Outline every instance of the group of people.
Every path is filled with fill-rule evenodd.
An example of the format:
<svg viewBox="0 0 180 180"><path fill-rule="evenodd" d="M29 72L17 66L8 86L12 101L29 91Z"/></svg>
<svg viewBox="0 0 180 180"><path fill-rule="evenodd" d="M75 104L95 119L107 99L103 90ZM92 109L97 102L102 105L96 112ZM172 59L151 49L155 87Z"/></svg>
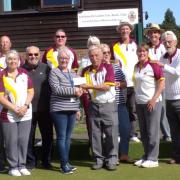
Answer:
<svg viewBox="0 0 180 180"><path fill-rule="evenodd" d="M143 43L138 46L129 36L133 30L133 26L127 22L120 22L116 29L120 39L110 46L101 43L99 39L95 36L90 36L87 43L88 51L88 55L82 59L79 64L75 50L66 46L67 38L66 32L62 29L58 29L54 35L54 45L46 50L41 61L40 54L40 49L33 45L26 48L26 59L24 62L18 52L11 49L11 42L9 36L1 36L0 41L0 102L1 106L0 123L0 171L4 171L4 158L5 156L9 166L9 175L15 176L28 175L32 174L30 170L36 167L37 163L37 158L34 147L36 125L38 124L42 138L41 164L43 168L52 169L51 158L53 139L53 124L56 132L56 141L60 164L60 171L66 174L71 174L77 169L70 162L69 157L71 136L75 123L76 119L80 118L80 103L82 103L85 111L89 139L95 163L91 166L94 171L104 167L109 171L115 170L119 162L129 163L146 168L158 167L158 162L160 134L161 128L164 140L168 141L172 140L173 148L172 158L169 163L180 163L180 120L179 116L180 96L180 72L179 74L180 51L177 47L177 36L171 31L164 32L157 24L152 24L145 30L145 34L149 40L149 44ZM136 125L137 120L139 121L140 135L144 151L144 153L139 161L135 161L128 156L129 146L130 139L138 142L140 141L136 132Z"/></svg>

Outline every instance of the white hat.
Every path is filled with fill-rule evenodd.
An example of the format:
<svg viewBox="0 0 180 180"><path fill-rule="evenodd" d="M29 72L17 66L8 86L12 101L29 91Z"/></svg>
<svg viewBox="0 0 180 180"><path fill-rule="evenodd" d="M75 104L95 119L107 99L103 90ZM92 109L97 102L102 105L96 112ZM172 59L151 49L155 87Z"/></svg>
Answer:
<svg viewBox="0 0 180 180"><path fill-rule="evenodd" d="M134 27L133 25L127 22L122 22L121 20L119 24L116 28L116 29L118 33L120 29L124 26L130 26L128 27L132 30L130 31L133 31Z"/></svg>
<svg viewBox="0 0 180 180"><path fill-rule="evenodd" d="M159 25L154 23L151 23L148 28L147 28L144 30L144 34L147 35L150 31L154 31L155 30L159 31L160 35L161 34L165 31L162 29L161 29Z"/></svg>
<svg viewBox="0 0 180 180"><path fill-rule="evenodd" d="M87 41L87 45L88 49L91 45L100 45L100 39L95 36L89 36L88 40Z"/></svg>

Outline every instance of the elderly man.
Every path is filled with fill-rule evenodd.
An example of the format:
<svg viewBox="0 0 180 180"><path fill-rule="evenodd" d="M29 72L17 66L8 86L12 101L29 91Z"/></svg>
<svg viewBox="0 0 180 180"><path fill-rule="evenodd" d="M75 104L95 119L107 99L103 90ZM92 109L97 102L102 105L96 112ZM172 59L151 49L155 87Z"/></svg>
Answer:
<svg viewBox="0 0 180 180"><path fill-rule="evenodd" d="M100 46L93 45L89 49L89 57L91 61L92 65L86 67L83 71L83 76L87 79L87 84L81 86L88 91L90 95L89 114L89 118L91 125L91 142L93 155L95 160L95 164L93 164L92 169L94 170L101 169L105 163L106 168L109 170L115 170L118 158L118 127L117 106L115 100L115 92L114 73L112 65L108 64L102 64L103 56L102 50ZM102 138L104 132L105 136L104 142L102 142Z"/></svg>
<svg viewBox="0 0 180 180"><path fill-rule="evenodd" d="M6 54L11 50L11 46L12 46L11 40L9 36L4 36L6 35L0 37L0 71L1 71L7 67L5 59ZM23 61L21 57L20 56L20 60L19 65L22 65L23 63Z"/></svg>
<svg viewBox="0 0 180 180"><path fill-rule="evenodd" d="M149 45L149 58L152 60L160 60L161 56L165 54L166 50L163 44L160 39L161 35L164 31L164 30L160 28L158 24L151 23L149 27L145 29L144 33L148 38L150 40ZM163 137L163 140L167 141L171 141L171 137L169 125L166 115L166 111L164 97L164 91L162 94L163 100L163 104L161 112L160 126Z"/></svg>
<svg viewBox="0 0 180 180"><path fill-rule="evenodd" d="M133 80L132 81L133 75L134 67L138 60L136 53L137 47L136 43L130 38L130 35L133 30L133 26L130 23L126 22L120 22L116 29L119 34L120 37L118 41L114 43L113 44L111 50L112 55L112 59L117 60L118 60L124 74L125 74L127 83L127 106L131 123L131 130L130 134L131 140L136 142L140 142L140 141L137 137L136 131L136 127L137 117L135 103L135 96Z"/></svg>
<svg viewBox="0 0 180 180"><path fill-rule="evenodd" d="M164 69L165 79L165 94L166 102L167 116L170 126L172 140L173 146L173 151L172 158L170 161L171 164L178 163L180 163L180 49L177 48L177 38L175 34L171 31L166 31L166 32L162 34L162 40L167 52L162 57L160 61L160 66L161 64Z"/></svg>
<svg viewBox="0 0 180 180"><path fill-rule="evenodd" d="M66 46L67 38L67 36L64 30L63 29L59 29L55 32L54 39L54 46L47 49L44 54L42 60L42 62L47 63L48 65L51 69L54 68L58 67L58 62L57 57L58 53L58 49L62 49L61 48ZM69 49L70 57L70 61L68 65L68 69L72 69L76 71L78 67L77 55L76 54L73 48L67 48Z"/></svg>
<svg viewBox="0 0 180 180"><path fill-rule="evenodd" d="M6 68L5 55L10 51L12 43L11 42L10 38L7 36L1 36L0 39L0 70L2 70Z"/></svg>
<svg viewBox="0 0 180 180"><path fill-rule="evenodd" d="M34 149L35 132L37 123L38 123L42 138L42 166L47 169L51 168L50 159L51 161L51 153L53 138L53 128L49 112L49 102L50 98L48 80L49 71L49 67L45 64L40 62L40 51L38 47L34 46L31 46L26 48L26 62L23 66L27 71L33 82L34 87L35 91L34 98L32 102L33 109L33 113L31 130L29 140L28 150L27 157L27 166L30 170L31 169L35 168L37 161Z"/></svg>

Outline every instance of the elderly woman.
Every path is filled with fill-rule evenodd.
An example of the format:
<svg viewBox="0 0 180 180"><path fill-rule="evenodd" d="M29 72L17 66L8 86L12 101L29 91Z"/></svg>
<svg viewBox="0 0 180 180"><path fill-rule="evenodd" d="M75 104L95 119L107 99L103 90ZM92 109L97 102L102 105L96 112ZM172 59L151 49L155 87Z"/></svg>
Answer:
<svg viewBox="0 0 180 180"><path fill-rule="evenodd" d="M126 83L125 76L120 67L119 64L113 64L113 67L115 72L115 76L116 88L115 87L116 93L116 102L118 105L118 119L119 127L120 141L119 146L120 162L127 163L133 163L133 161L128 155L129 148L130 130L130 122L128 113L126 105L126 93L125 89L126 87ZM103 53L103 57L104 63L106 63L110 64L111 56L110 47L106 44L101 44L101 46Z"/></svg>
<svg viewBox="0 0 180 180"><path fill-rule="evenodd" d="M9 175L15 176L28 175L32 174L25 168L28 142L31 125L32 111L31 102L34 94L34 90L32 86L32 81L28 76L25 70L18 68L20 59L19 60L19 55L17 51L11 49L6 56L6 60L7 68L1 72L0 77L0 102L2 106L2 111L0 116L2 123L3 134L5 142L7 159L10 168Z"/></svg>
<svg viewBox="0 0 180 180"><path fill-rule="evenodd" d="M79 98L82 94L82 89L74 86L73 79L73 77L77 75L73 73L71 73L68 69L68 64L70 59L70 55L68 50L67 48L63 48L58 51L58 60L59 64L58 68L52 69L50 73L49 79L49 83L51 87L51 91L50 109L57 136L57 143L58 151L60 159L61 167L61 171L65 174L70 174L74 172L72 171L77 169L76 168L70 165L69 162L70 140L73 128L74 128L77 112L79 112Z"/></svg>
<svg viewBox="0 0 180 180"><path fill-rule="evenodd" d="M135 94L137 109L137 114L138 114L140 130L142 142L144 150L144 154L141 159L135 162L135 166L140 166L146 168L152 168L158 166L159 144L160 117L161 113L162 103L162 98L161 93L164 87L164 78L162 68L156 63L152 62L148 59L148 55L149 47L143 43L138 47L137 52L138 57L139 61L136 65L134 71L135 90Z"/></svg>

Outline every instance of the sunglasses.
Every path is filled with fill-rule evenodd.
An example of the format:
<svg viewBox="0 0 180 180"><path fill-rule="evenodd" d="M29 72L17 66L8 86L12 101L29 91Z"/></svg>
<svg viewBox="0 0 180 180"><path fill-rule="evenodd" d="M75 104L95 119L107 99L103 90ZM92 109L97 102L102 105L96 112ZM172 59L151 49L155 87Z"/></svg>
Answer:
<svg viewBox="0 0 180 180"><path fill-rule="evenodd" d="M65 35L59 36L61 35L56 35L56 38L65 38L66 36Z"/></svg>
<svg viewBox="0 0 180 180"><path fill-rule="evenodd" d="M40 55L37 53L29 53L28 56L33 56L33 55L37 57L38 56Z"/></svg>
<svg viewBox="0 0 180 180"><path fill-rule="evenodd" d="M103 54L110 54L110 51L104 51Z"/></svg>

